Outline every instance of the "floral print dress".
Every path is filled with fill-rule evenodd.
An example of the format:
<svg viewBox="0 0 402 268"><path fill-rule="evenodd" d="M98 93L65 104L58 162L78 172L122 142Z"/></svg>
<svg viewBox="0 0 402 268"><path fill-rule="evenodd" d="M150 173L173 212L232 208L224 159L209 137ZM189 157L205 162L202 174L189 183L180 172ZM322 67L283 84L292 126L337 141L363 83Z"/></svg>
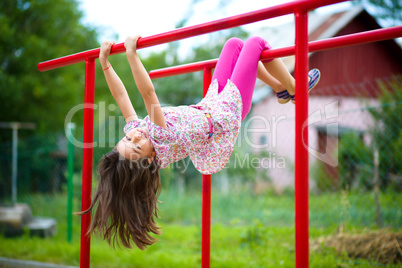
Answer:
<svg viewBox="0 0 402 268"><path fill-rule="evenodd" d="M212 174L221 170L228 161L232 153L241 124L242 102L240 93L234 83L228 80L227 84L223 90L218 95L218 84L216 79L211 84L206 95L200 103L190 106L166 107L162 108L165 118L167 126L165 129L151 122L149 116L146 117L142 120L138 119L128 122L124 128L125 134L132 129L146 125L149 131L149 137L154 147L156 155L156 160L160 169L164 168L170 164L189 156L197 170L204 174ZM209 138L210 127L205 113L211 114L213 125L213 135Z"/></svg>

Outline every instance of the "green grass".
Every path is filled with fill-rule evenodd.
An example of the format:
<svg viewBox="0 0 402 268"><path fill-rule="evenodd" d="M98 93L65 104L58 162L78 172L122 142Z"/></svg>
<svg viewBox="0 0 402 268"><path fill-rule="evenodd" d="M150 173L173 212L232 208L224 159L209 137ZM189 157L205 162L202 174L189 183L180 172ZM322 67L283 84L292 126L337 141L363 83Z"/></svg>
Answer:
<svg viewBox="0 0 402 268"><path fill-rule="evenodd" d="M270 194L255 196L247 193L224 195L212 193L211 267L295 267L294 197L290 195L275 196ZM160 224L164 233L159 237L160 241L145 251L121 249L114 250L104 241L97 237L92 237L91 250L91 267L200 267L201 257L201 195L197 193L181 196L172 191L164 191L160 198L163 202L160 206L161 214ZM55 237L47 239L31 238L27 235L13 239L0 237L0 256L5 257L79 266L80 222L78 217L74 217L73 234L73 243L66 242L66 195L44 196L36 195L24 200L30 204L36 216L50 216L58 219L58 231ZM341 223L345 226L347 231L358 232L375 229L374 199L371 194L352 193L347 194L310 195L310 240L334 233ZM310 267L372 267L373 264L365 260L352 260L344 256L337 255L332 249L324 248L310 253ZM380 197L384 222L390 228L399 231L402 225L402 217L400 207L402 197L395 193L383 193ZM74 209L79 210L79 201L75 200Z"/></svg>
<svg viewBox="0 0 402 268"><path fill-rule="evenodd" d="M276 195L272 194L258 195L253 195L247 192L235 193L228 195L223 195L212 192L211 205L212 209L211 216L213 222L218 222L228 224L235 222L247 225L258 219L266 225L275 226L294 226L294 195ZM374 195L371 193L330 193L321 195L310 195L309 204L310 208L310 225L313 227L335 229L341 224L345 224L351 227L375 228L375 210ZM188 224L196 224L200 222L201 218L201 194L196 194L185 196L181 196L173 191L163 191L160 198L163 202L160 206L162 220L166 222L178 222ZM391 227L402 227L402 211L399 206L402 202L402 195L390 192L380 194L380 201L382 208L382 215L385 225Z"/></svg>

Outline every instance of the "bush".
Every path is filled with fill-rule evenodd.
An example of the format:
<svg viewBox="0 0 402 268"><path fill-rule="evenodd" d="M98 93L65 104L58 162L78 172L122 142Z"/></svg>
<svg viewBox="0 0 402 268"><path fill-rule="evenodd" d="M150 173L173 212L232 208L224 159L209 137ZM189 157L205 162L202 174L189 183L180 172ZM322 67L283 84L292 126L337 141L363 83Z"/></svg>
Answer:
<svg viewBox="0 0 402 268"><path fill-rule="evenodd" d="M344 189L350 189L354 187L360 188L366 190L372 189L372 184L373 178L372 176L374 168L373 163L373 154L369 147L365 145L361 137L360 137L354 132L344 133L339 144L339 163L340 186Z"/></svg>
<svg viewBox="0 0 402 268"><path fill-rule="evenodd" d="M311 176L312 178L315 183L316 190L319 192L325 192L337 190L339 189L339 186L337 182L332 179L325 169L325 165L320 161L318 161L313 164L312 163L311 172Z"/></svg>
<svg viewBox="0 0 402 268"><path fill-rule="evenodd" d="M402 175L402 153L402 133L401 129L402 125L402 105L401 107L402 99L402 76L398 76L388 83L380 81L379 86L382 90L382 94L379 99L381 105L379 109L373 109L369 111L375 121L372 131L373 141L373 145L379 152L379 173L380 185L384 190L390 183L392 177L397 177Z"/></svg>

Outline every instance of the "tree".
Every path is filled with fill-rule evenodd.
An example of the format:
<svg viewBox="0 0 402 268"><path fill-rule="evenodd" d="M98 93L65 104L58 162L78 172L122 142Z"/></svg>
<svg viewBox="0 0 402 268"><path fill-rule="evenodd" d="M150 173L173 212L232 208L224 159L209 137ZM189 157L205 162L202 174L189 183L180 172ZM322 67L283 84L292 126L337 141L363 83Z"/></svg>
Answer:
<svg viewBox="0 0 402 268"><path fill-rule="evenodd" d="M352 189L354 186L363 190L371 190L373 186L373 180L372 176L374 167L373 162L373 154L371 149L364 142L362 137L356 133L351 131L342 135L339 144L339 165L340 185L336 185L335 188L339 186L343 189Z"/></svg>
<svg viewBox="0 0 402 268"><path fill-rule="evenodd" d="M380 81L379 86L382 90L382 94L379 99L381 105L379 109L373 109L369 111L375 122L375 126L372 130L373 142L373 151L378 149L379 155L379 173L380 185L383 189L391 183L393 177L400 177L402 173L402 157L401 153L402 147L402 132L401 128L402 124L402 119L400 115L402 114L402 108L401 104L402 100L402 85L401 87L402 76L397 76L388 84Z"/></svg>
<svg viewBox="0 0 402 268"><path fill-rule="evenodd" d="M0 108L0 121L14 121L33 122L37 124L39 131L60 130L64 128L64 118L70 108L77 104L82 103L84 95L82 89L84 88L83 75L84 65L80 64L42 73L37 70L37 64L42 61L70 54L98 46L96 30L86 27L81 23L82 13L77 9L78 4L76 0L9 0L0 2L0 30L1 34L0 41L0 89L2 101ZM77 118L78 122L82 122L82 118Z"/></svg>
<svg viewBox="0 0 402 268"><path fill-rule="evenodd" d="M400 25L402 21L402 2L399 0L359 0L353 3L360 4L364 5L371 14L378 19L381 20L387 24L387 26L393 26Z"/></svg>

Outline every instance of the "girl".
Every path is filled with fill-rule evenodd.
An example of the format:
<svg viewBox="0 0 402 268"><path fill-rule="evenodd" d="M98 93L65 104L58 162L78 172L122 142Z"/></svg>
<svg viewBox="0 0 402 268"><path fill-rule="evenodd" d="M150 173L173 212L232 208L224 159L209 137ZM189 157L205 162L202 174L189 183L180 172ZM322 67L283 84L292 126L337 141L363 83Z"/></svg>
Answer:
<svg viewBox="0 0 402 268"><path fill-rule="evenodd" d="M161 186L158 169L164 168L169 164L189 156L197 169L204 174L216 173L224 167L232 152L241 123L250 110L253 92L257 76L276 91L279 103L285 103L292 99L294 103L295 81L279 58L263 63L259 62L260 55L263 50L271 48L267 42L259 37L253 37L244 42L237 38L233 38L227 41L222 51L215 69L210 87L204 99L196 105L161 108L151 80L137 55L136 46L139 36L127 38L125 42L126 53L136 84L145 104L148 116L142 120L138 119L124 86L112 67L108 59L113 42L104 42L101 47L99 58L108 85L112 94L119 106L127 123L124 129L125 137L120 140L114 149L102 158L99 165L100 182L92 203L89 209L79 214L86 214L98 203L89 231L90 234L97 229L108 242L114 246L119 239L124 246L130 248L133 241L138 248L143 249L157 241L151 234L160 234L159 228L154 220L157 215L157 204ZM317 84L320 77L319 71L315 69L309 72L309 90Z"/></svg>

